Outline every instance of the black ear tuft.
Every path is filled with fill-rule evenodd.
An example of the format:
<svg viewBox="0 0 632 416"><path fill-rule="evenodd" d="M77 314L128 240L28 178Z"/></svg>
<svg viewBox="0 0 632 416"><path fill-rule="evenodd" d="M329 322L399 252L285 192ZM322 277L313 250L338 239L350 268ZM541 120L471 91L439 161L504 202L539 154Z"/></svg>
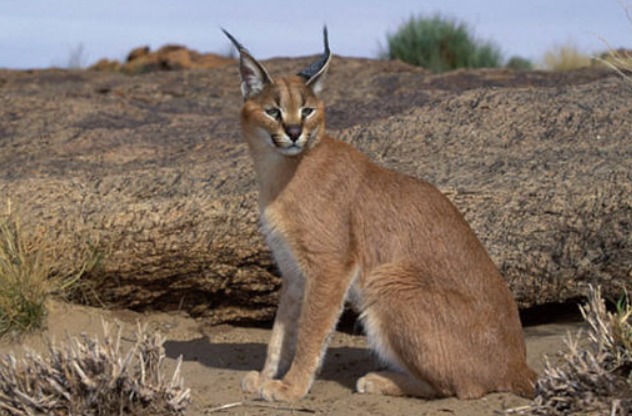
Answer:
<svg viewBox="0 0 632 416"><path fill-rule="evenodd" d="M314 62L306 68L297 74L302 77L307 81L308 81L324 70L325 70L328 63L331 58L331 52L329 47L328 38L328 33L327 28L325 25L323 29L324 43L324 52L318 60Z"/></svg>
<svg viewBox="0 0 632 416"><path fill-rule="evenodd" d="M328 42L328 35L327 28L326 25L323 29L324 45L324 52L319 59L304 70L297 74L305 79L306 86L310 87L315 94L319 94L323 87L325 75L332 57Z"/></svg>
<svg viewBox="0 0 632 416"><path fill-rule="evenodd" d="M264 66L251 56L247 49L228 32L223 28L221 29L224 33L238 50L240 55L240 73L242 81L241 88L244 99L247 99L255 95L263 90L265 86L272 83L272 80Z"/></svg>
<svg viewBox="0 0 632 416"><path fill-rule="evenodd" d="M223 28L220 28L223 32L233 44L241 54L242 50L244 51L247 51L247 49L239 42L227 31Z"/></svg>

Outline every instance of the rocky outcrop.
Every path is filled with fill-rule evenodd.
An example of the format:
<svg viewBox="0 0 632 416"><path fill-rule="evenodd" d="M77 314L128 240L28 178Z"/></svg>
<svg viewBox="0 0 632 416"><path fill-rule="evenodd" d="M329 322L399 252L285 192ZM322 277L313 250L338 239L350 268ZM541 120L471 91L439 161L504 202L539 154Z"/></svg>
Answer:
<svg viewBox="0 0 632 416"><path fill-rule="evenodd" d="M0 73L0 204L9 198L27 233L44 232L62 249L59 261L70 270L77 267L78 253L87 240L98 247L104 258L96 280L101 301L138 309L182 309L211 323L272 318L279 279L258 230L254 176L238 124L241 101L236 64L205 71L156 72L131 77L120 73L58 70ZM595 68L563 74L501 70L457 71L440 76L400 63L335 57L324 94L330 133L359 147L379 163L428 180L444 191L461 209L491 253L522 307L580 297L586 282L599 283L613 297L632 279L632 105L632 90L624 80ZM265 63L273 74L295 72L312 59L275 59Z"/></svg>
<svg viewBox="0 0 632 416"><path fill-rule="evenodd" d="M233 58L211 53L200 53L180 45L165 45L156 51L152 52L148 46L138 47L129 52L125 63L121 63L115 60L101 59L88 69L98 71L118 71L130 74L139 74L157 71L182 70L191 69L209 69L222 67L228 65L233 64L237 61Z"/></svg>

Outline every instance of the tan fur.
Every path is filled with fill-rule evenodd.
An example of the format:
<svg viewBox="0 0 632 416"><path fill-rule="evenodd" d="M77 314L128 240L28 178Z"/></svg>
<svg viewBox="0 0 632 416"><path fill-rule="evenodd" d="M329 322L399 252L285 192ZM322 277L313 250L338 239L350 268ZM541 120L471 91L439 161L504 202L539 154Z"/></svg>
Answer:
<svg viewBox="0 0 632 416"><path fill-rule="evenodd" d="M246 98L242 113L243 133L252 155L259 185L261 214L264 233L283 275L283 288L264 370L247 374L242 383L245 391L257 393L266 400L295 400L304 396L310 388L346 299L351 300L359 311L371 346L391 370L366 375L357 382L359 392L430 397L457 396L464 399L476 398L490 392L509 391L525 396L532 396L536 374L527 366L524 340L516 305L506 284L481 244L455 207L435 188L422 180L400 174L376 165L351 146L324 134L324 108L310 81L298 76L263 81L263 89ZM302 125L302 147L288 151L285 126ZM283 117L277 121L264 112L273 106L283 110ZM253 65L250 55L242 55L242 65ZM301 108L315 109L309 117L301 117Z"/></svg>

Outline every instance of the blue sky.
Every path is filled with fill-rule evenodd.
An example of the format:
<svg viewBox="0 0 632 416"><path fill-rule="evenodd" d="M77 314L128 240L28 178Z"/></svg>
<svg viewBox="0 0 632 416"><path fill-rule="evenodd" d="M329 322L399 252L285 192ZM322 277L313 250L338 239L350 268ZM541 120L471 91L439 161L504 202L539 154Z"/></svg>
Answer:
<svg viewBox="0 0 632 416"><path fill-rule="evenodd" d="M588 53L606 49L599 37L605 38L613 47L632 48L632 24L626 19L625 4L632 10L632 2L625 3L617 0L420 0L384 1L371 0L253 1L241 0L223 1L201 0L0 0L0 68L37 68L67 65L71 54L82 46L84 64L90 64L101 58L124 59L128 51L137 46L146 45L157 48L166 43L179 43L203 52L228 52L229 45L218 27L226 27L260 59L278 56L297 56L318 53L321 48L321 28L325 22L329 28L331 45L334 53L345 56L375 57L388 32L392 32L411 15L440 13L469 23L479 38L496 41L506 56L519 55L538 61L546 50L556 45L571 43Z"/></svg>

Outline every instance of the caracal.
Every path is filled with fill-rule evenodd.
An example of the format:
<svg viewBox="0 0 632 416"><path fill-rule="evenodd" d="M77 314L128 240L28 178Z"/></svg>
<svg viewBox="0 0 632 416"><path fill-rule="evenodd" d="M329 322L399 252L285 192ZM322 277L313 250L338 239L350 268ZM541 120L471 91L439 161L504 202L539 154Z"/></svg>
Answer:
<svg viewBox="0 0 632 416"><path fill-rule="evenodd" d="M369 373L357 380L357 392L429 398L452 396L471 400L492 392L512 392L524 396L533 396L536 374L527 365L524 339L517 307L503 278L468 224L449 200L428 182L378 166L355 148L326 134L324 103L318 98L331 57L325 29L325 51L321 58L297 75L275 78L234 38L225 32L240 52L241 91L245 100L241 114L243 134L253 160L257 178L262 229L282 275L280 299L263 369L246 374L241 388L268 400L293 401L307 395L322 361L329 340L347 300L358 311L370 345L386 369Z"/></svg>

